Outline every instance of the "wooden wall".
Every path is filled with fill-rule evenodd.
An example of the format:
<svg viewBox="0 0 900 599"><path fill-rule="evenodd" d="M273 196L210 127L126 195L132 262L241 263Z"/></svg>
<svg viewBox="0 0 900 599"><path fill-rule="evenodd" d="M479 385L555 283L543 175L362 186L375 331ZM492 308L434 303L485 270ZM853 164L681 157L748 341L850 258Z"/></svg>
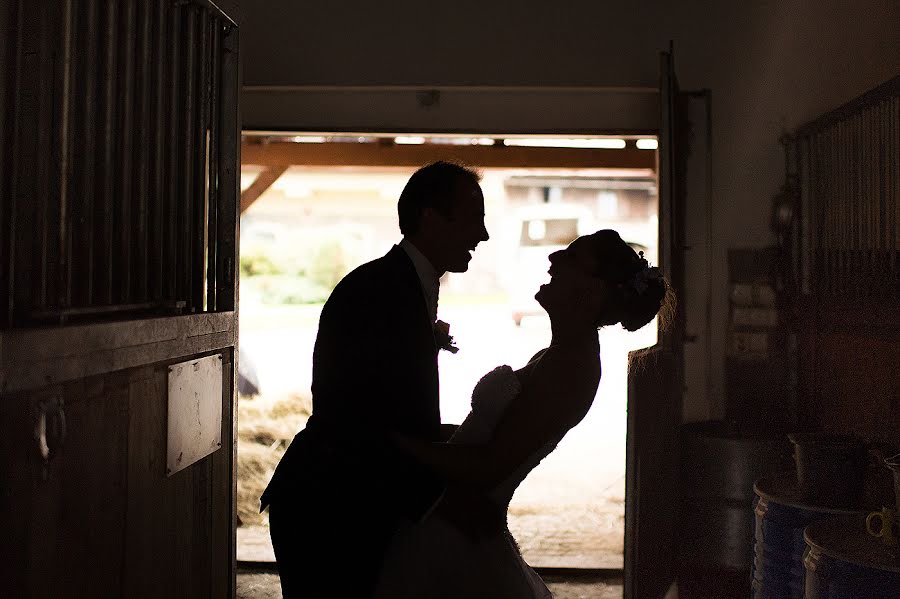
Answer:
<svg viewBox="0 0 900 599"><path fill-rule="evenodd" d="M798 411L799 427L803 429L839 433L851 432L870 440L892 444L900 450L900 342L900 328L896 319L900 311L900 302L892 301L875 305L857 304L840 309L834 309L823 315L810 312L798 337L800 393Z"/></svg>
<svg viewBox="0 0 900 599"><path fill-rule="evenodd" d="M166 474L167 365L180 359L90 377L37 390L0 395L0 480L4 481L0 509L6 526L0 546L0 574L5 596L45 598L84 597L224 597L230 594L229 572L233 556L231 544L231 443L169 478ZM44 465L34 433L39 402L50 399L63 400L66 432L57 453ZM232 376L231 349L224 351L223 387L230 395ZM232 421L223 419L222 439L232 439Z"/></svg>

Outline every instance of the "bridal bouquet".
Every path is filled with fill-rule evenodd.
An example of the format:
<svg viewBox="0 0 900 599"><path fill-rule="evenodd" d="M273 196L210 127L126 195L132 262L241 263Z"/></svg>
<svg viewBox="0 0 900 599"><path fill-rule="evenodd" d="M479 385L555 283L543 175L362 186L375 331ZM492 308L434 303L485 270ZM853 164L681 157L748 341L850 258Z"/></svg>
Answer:
<svg viewBox="0 0 900 599"><path fill-rule="evenodd" d="M458 352L459 348L455 345L454 338L449 333L450 325L444 321L438 320L433 324L433 330L436 343L439 349L442 349L454 354Z"/></svg>

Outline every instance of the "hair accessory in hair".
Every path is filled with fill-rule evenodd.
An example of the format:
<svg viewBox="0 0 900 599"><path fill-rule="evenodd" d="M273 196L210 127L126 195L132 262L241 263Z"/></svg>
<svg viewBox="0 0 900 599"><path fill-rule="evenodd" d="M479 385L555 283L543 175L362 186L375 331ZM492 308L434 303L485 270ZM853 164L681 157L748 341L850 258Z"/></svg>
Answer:
<svg viewBox="0 0 900 599"><path fill-rule="evenodd" d="M648 282L658 280L662 278L662 274L659 268L650 266L646 259L643 258L643 252L640 252L640 259L642 265L627 283L634 291L636 295L642 294L648 288Z"/></svg>

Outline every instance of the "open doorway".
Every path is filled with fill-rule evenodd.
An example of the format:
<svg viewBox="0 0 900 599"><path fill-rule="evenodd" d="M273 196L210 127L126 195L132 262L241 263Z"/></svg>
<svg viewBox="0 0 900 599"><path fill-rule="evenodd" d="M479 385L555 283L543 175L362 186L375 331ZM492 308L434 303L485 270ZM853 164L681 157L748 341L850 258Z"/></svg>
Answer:
<svg viewBox="0 0 900 599"><path fill-rule="evenodd" d="M578 235L602 228L616 228L626 240L656 263L658 220L655 138L648 136L554 138L546 136L308 135L246 136L242 171L241 300L240 327L243 394L239 403L238 492L238 561L271 561L266 514L257 514L258 498L293 435L303 427L311 406L310 385L312 352L320 308L336 282L353 267L384 254L401 237L396 222L396 199L416 167L439 158L457 158L482 171L487 226L492 238L477 249L467 274L448 274L442 282L439 318L450 323L461 352L440 355L441 409L443 422L459 423L468 412L470 393L480 377L501 363L519 367L550 340L549 323L532 296L547 276L547 255ZM520 487L510 506L509 523L527 561L537 568L619 569L623 567L627 352L656 343L656 326L652 323L633 335L613 326L600 332L604 374L595 404L586 417Z"/></svg>

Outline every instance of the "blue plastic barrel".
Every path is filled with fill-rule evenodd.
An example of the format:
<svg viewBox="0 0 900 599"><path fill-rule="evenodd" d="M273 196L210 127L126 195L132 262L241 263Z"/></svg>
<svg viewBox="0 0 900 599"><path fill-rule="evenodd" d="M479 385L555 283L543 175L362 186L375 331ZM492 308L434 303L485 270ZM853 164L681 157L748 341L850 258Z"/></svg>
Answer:
<svg viewBox="0 0 900 599"><path fill-rule="evenodd" d="M752 593L753 599L804 599L805 572L803 559L806 548L804 537L804 528L811 523L834 514L862 514L858 511L810 505L801 501L796 485L796 479L791 475L759 479L753 487L756 494L755 507L755 525Z"/></svg>
<svg viewBox="0 0 900 599"><path fill-rule="evenodd" d="M866 534L864 517L827 517L808 526L805 532L805 539L808 549L804 558L806 599L900 599L900 551Z"/></svg>

